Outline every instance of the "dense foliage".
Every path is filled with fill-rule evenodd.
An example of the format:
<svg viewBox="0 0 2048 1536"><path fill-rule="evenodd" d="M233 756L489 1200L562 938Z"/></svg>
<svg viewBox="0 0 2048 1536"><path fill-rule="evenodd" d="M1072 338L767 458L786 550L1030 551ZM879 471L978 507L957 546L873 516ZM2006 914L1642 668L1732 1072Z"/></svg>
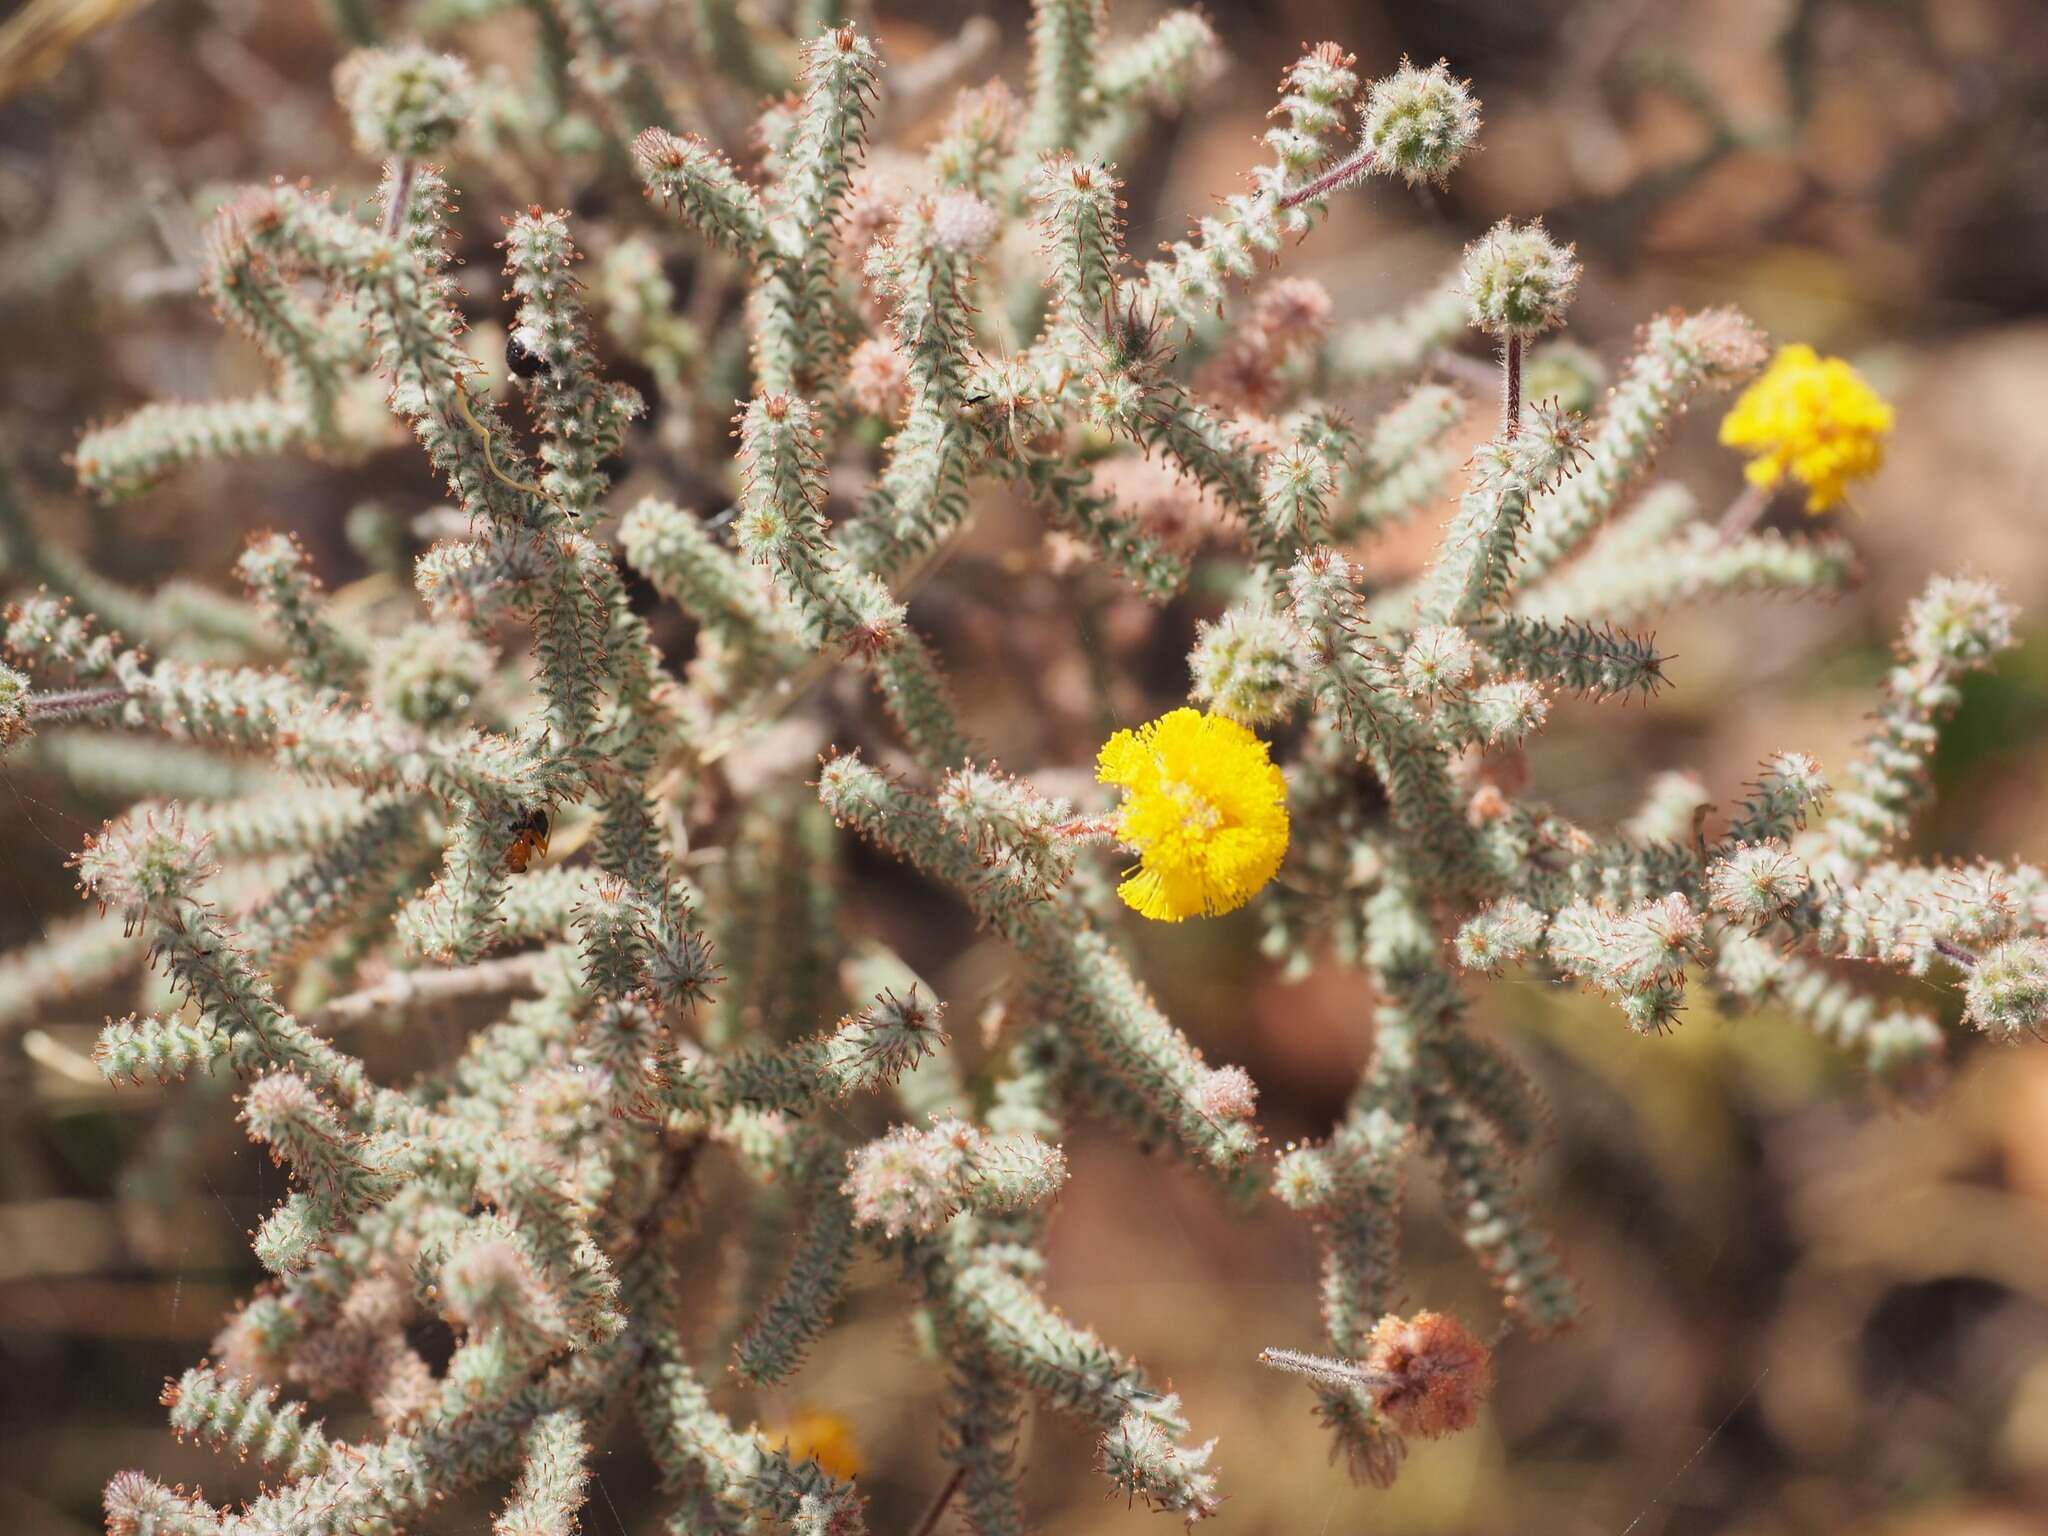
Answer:
<svg viewBox="0 0 2048 1536"><path fill-rule="evenodd" d="M1753 532L1754 503L1716 525L1650 465L1672 415L1764 366L1765 340L1732 309L1652 318L1591 421L1523 385L1576 364L1541 341L1567 318L1578 262L1539 225L1500 225L1405 310L1337 325L1317 285L1265 274L1349 187L1446 178L1479 134L1479 105L1443 65L1365 77L1340 45L1315 46L1288 71L1251 179L1149 262L1126 256L1115 163L1146 123L1221 68L1207 24L1188 11L1111 46L1095 0L1039 0L1025 101L996 84L964 90L929 143L863 164L884 77L871 42L832 16L805 30L793 95L758 35L704 28L729 103L770 94L747 171L692 133L605 0L546 0L535 93L416 45L359 50L336 73L361 151L386 167L377 205L362 210L289 181L235 193L213 220L206 289L275 367L273 387L245 400L157 404L84 435L75 462L87 493L134 498L196 460L301 451L344 462L379 441L379 394L442 476L455 528L416 563L416 610L345 621L290 538L257 536L239 562L247 606L115 589L4 509L12 563L42 584L8 609L0 733L9 747L91 733L143 794L78 855L80 885L102 911L1 960L13 1009L148 959L166 984L160 1008L107 1023L98 1058L108 1077L237 1084L240 1121L289 1171L293 1189L254 1237L268 1281L165 1397L176 1429L262 1459L275 1481L240 1511L127 1471L106 1492L114 1533L395 1531L458 1489L509 1478L503 1532L570 1529L599 1422L628 1400L683 1532L863 1530L857 1486L715 1406L716 1372L781 1381L825 1330L860 1250L893 1260L951 1396L948 1497L976 1532L1022 1530L1014 1435L1035 1407L1082 1419L1116 1490L1192 1520L1218 1507L1212 1447L1137 1363L1045 1303L1037 1237L1067 1171L1062 1130L1086 1116L1313 1224L1322 1245L1323 1355L1274 1341L1355 1477L1387 1483L1409 1437L1464 1429L1487 1385L1488 1350L1440 1312L1398 1316L1402 1187L1419 1152L1516 1325L1544 1332L1573 1319L1572 1286L1515 1189L1547 1114L1510 1054L1470 1025L1483 975L1520 965L1607 996L1631 1030L1661 1032L1695 991L1727 1010L1783 1006L1865 1064L1879 1089L1927 1091L1943 1054L1932 1017L1876 1004L1820 962L1857 958L1960 984L1970 1025L2003 1042L2037 1033L2048 1005L2047 884L2031 867L1895 863L1960 680L2011 643L2012 614L1987 583L1939 579L1909 612L1872 732L1833 796L1811 757L1777 753L1715 837L1698 781L1667 775L1620 830L1574 826L1506 770L1561 693L1627 700L1662 686L1664 657L1634 625L1669 605L1739 588L1825 593L1849 571L1841 541ZM1064 795L996 767L960 721L939 656L907 613L996 484L1042 508L1062 553L1163 602L1189 579L1190 546L1130 488L1146 473L1228 529L1228 604L1188 657L1190 707L1115 736ZM1372 1002L1374 1053L1341 1121L1313 1144L1269 1147L1248 1073L1207 1062L1156 1005L1117 936L1136 919L1197 920L1252 904L1275 967L1334 956ZM443 158L471 138L500 154L577 154L638 179L668 225L605 239L593 324L569 215L528 207L503 225L511 407L464 339ZM828 821L949 890L1010 953L1012 998L992 1038L952 1041L942 999L831 902ZM1876 462L1890 413L1854 376L1792 352L1731 420L1761 489L1797 479L1823 504ZM1360 537L1435 508L1467 401L1422 374L1468 324L1500 346L1502 406L1420 580L1388 584L1355 556ZM612 503L609 472L649 402L606 374L607 351L633 359L721 507ZM820 762L764 766L747 751L843 672L868 678L892 731ZM452 997L477 1014L461 1052L403 1085L380 1082L340 1037ZM675 247L745 288L706 334L679 312L661 254ZM679 673L654 648L637 581L694 621L696 651ZM369 1405L381 1435L334 1440L304 1405L346 1395ZM689 429L740 382L733 455ZM206 747L223 776L193 790L161 742ZM1404 389L1361 424L1334 403L1393 380ZM431 1318L457 1341L437 1371L408 1331ZM720 1277L707 1230L743 1250L740 1284Z"/></svg>

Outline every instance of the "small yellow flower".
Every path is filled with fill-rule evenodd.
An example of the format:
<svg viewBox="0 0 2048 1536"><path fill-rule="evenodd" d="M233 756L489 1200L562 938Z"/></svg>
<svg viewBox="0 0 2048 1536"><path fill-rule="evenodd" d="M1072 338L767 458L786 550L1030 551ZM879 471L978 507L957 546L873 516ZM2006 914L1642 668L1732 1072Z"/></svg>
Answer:
<svg viewBox="0 0 2048 1536"><path fill-rule="evenodd" d="M1849 483L1875 473L1882 463L1884 440L1893 427L1893 410L1845 360L1821 357L1810 346L1795 344L1780 348L1766 371L1741 395L1721 423L1720 443L1751 455L1745 476L1755 485L1772 489L1789 477L1808 488L1807 512L1817 515L1840 502Z"/></svg>
<svg viewBox="0 0 2048 1536"><path fill-rule="evenodd" d="M852 1479L863 1470L864 1462L854 1437L850 1422L844 1415L803 1407L788 1421L763 1428L756 1432L762 1443L772 1449L785 1450L792 1461L810 1460L825 1471L840 1479Z"/></svg>
<svg viewBox="0 0 2048 1536"><path fill-rule="evenodd" d="M1125 903L1146 917L1166 921L1226 913L1242 906L1277 873L1290 840L1285 781L1261 740L1238 721L1182 707L1136 729L1118 731L1098 753L1098 780L1126 791L1114 824L1119 838L1140 855L1140 867L1118 887Z"/></svg>

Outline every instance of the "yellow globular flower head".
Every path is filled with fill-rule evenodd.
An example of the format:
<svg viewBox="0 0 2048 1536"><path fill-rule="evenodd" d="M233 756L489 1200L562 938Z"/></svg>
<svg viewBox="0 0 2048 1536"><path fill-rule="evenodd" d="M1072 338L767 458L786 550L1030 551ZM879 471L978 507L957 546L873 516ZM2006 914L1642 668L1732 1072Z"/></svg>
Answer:
<svg viewBox="0 0 2048 1536"><path fill-rule="evenodd" d="M1807 512L1817 515L1842 501L1847 485L1875 473L1882 464L1884 441L1893 427L1894 411L1844 359L1820 356L1804 343L1780 347L1766 371L1743 392L1720 425L1720 442L1751 456L1745 474L1753 484L1770 489L1790 478L1807 487Z"/></svg>
<svg viewBox="0 0 2048 1536"><path fill-rule="evenodd" d="M1117 732L1099 751L1097 779L1125 791L1114 825L1120 840L1139 854L1141 864L1118 886L1121 899L1144 917L1167 921L1222 914L1241 907L1276 874L1290 840L1285 779L1260 738L1235 720L1183 707L1142 726Z"/></svg>
<svg viewBox="0 0 2048 1536"><path fill-rule="evenodd" d="M849 1421L844 1415L803 1407L785 1422L765 1427L757 1432L762 1443L772 1449L785 1450L792 1462L812 1461L823 1470L842 1480L853 1479L865 1466Z"/></svg>

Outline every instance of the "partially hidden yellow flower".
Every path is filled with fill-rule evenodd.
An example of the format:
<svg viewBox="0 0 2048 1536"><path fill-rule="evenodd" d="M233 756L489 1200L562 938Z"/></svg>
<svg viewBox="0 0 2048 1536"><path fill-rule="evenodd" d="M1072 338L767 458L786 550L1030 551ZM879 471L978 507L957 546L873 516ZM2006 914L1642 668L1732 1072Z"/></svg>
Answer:
<svg viewBox="0 0 2048 1536"><path fill-rule="evenodd" d="M1884 441L1893 427L1894 411L1844 359L1820 356L1804 343L1780 347L1766 371L1744 391L1720 424L1720 442L1751 456L1745 472L1751 483L1769 489L1791 478L1807 488L1807 512L1817 514L1839 504L1849 483L1875 473L1882 464Z"/></svg>
<svg viewBox="0 0 2048 1536"><path fill-rule="evenodd" d="M1135 729L1120 730L1099 750L1097 779L1125 791L1114 824L1119 839L1140 855L1140 865L1119 885L1119 896L1140 915L1166 921L1222 914L1243 906L1278 870L1290 841L1285 779L1260 738L1235 720L1183 707Z"/></svg>
<svg viewBox="0 0 2048 1536"><path fill-rule="evenodd" d="M865 1467L849 1420L843 1415L804 1407L788 1420L756 1431L760 1441L771 1449L784 1450L793 1462L809 1460L839 1479L852 1479Z"/></svg>

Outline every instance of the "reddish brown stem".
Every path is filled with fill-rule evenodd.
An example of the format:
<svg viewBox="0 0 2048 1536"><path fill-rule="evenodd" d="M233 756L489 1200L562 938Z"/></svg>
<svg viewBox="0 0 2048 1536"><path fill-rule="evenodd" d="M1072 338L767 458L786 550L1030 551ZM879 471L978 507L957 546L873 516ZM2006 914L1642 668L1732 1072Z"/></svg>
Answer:
<svg viewBox="0 0 2048 1536"><path fill-rule="evenodd" d="M1769 502L1770 492L1764 487L1751 483L1733 500L1722 515L1717 527L1719 537L1723 543L1731 543L1750 532L1762 515Z"/></svg>
<svg viewBox="0 0 2048 1536"><path fill-rule="evenodd" d="M1933 946L1935 950L1960 968L1966 970L1974 969L1979 962L1978 954L1963 946L1945 939L1935 939Z"/></svg>
<svg viewBox="0 0 2048 1536"><path fill-rule="evenodd" d="M31 695L26 702L25 711L29 718L39 720L70 718L91 713L125 702L131 695L127 689L118 687L99 689L75 690Z"/></svg>
<svg viewBox="0 0 2048 1536"><path fill-rule="evenodd" d="M386 214L383 233L389 238L397 239L404 228L416 179L417 167L410 157L399 157L394 160L393 188Z"/></svg>
<svg viewBox="0 0 2048 1536"><path fill-rule="evenodd" d="M1283 211L1315 199L1364 175L1375 161L1375 152L1370 149L1361 149L1281 199L1277 207Z"/></svg>
<svg viewBox="0 0 2048 1536"><path fill-rule="evenodd" d="M964 1464L954 1468L914 1530L913 1536L931 1536L951 1501L964 1479L967 1468Z"/></svg>
<svg viewBox="0 0 2048 1536"><path fill-rule="evenodd" d="M1524 342L1520 336L1510 335L1504 343L1502 358L1503 362L1503 435L1511 438L1519 433L1522 411L1522 371Z"/></svg>

